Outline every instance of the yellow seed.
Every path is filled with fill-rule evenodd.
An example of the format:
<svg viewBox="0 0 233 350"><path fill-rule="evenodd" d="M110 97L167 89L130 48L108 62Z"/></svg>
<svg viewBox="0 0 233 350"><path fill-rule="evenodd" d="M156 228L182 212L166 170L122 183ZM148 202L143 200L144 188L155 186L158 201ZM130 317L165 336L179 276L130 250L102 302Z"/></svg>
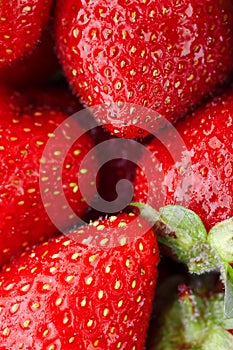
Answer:
<svg viewBox="0 0 233 350"><path fill-rule="evenodd" d="M29 6L25 6L22 11L23 12L29 12L33 9Z"/></svg>
<svg viewBox="0 0 233 350"><path fill-rule="evenodd" d="M122 307L123 303L123 300L121 300L118 302L118 306L119 308Z"/></svg>
<svg viewBox="0 0 233 350"><path fill-rule="evenodd" d="M74 253L71 258L72 260L76 260L79 256L79 253Z"/></svg>
<svg viewBox="0 0 233 350"><path fill-rule="evenodd" d="M70 344L74 342L75 341L75 337L71 337L69 340L69 342Z"/></svg>
<svg viewBox="0 0 233 350"><path fill-rule="evenodd" d="M109 309L107 308L105 308L103 314L104 318L105 317L109 314Z"/></svg>
<svg viewBox="0 0 233 350"><path fill-rule="evenodd" d="M78 37L79 31L79 30L75 28L73 31L73 35L76 39Z"/></svg>
<svg viewBox="0 0 233 350"><path fill-rule="evenodd" d="M111 269L111 266L109 264L105 269L106 274L107 273L110 273Z"/></svg>
<svg viewBox="0 0 233 350"><path fill-rule="evenodd" d="M8 284L5 288L5 290L9 291L9 290L13 289L13 288L15 284L16 283L12 283Z"/></svg>
<svg viewBox="0 0 233 350"><path fill-rule="evenodd" d="M97 257L97 255L94 255L90 256L88 260L90 261L88 262L93 262Z"/></svg>
<svg viewBox="0 0 233 350"><path fill-rule="evenodd" d="M10 310L12 312L10 313L14 313L18 310L19 306L19 303L18 305L17 303L13 305Z"/></svg>
<svg viewBox="0 0 233 350"><path fill-rule="evenodd" d="M72 75L75 76L77 76L77 70L75 69L72 70Z"/></svg>
<svg viewBox="0 0 233 350"><path fill-rule="evenodd" d="M87 301L86 297L80 302L82 303L80 303L82 307L85 307L87 303Z"/></svg>
<svg viewBox="0 0 233 350"><path fill-rule="evenodd" d="M144 250L144 247L142 243L140 241L139 246L139 250L142 251Z"/></svg>
<svg viewBox="0 0 233 350"><path fill-rule="evenodd" d="M103 290L100 290L98 293L98 298L101 299L102 299L104 294Z"/></svg>
<svg viewBox="0 0 233 350"><path fill-rule="evenodd" d="M63 243L64 246L69 246L71 242L72 241L68 240L64 242Z"/></svg>
<svg viewBox="0 0 233 350"><path fill-rule="evenodd" d="M89 320L87 323L87 327L91 327L93 324L93 320Z"/></svg>
<svg viewBox="0 0 233 350"><path fill-rule="evenodd" d="M54 154L56 156L60 156L61 155L61 151L55 151Z"/></svg>
<svg viewBox="0 0 233 350"><path fill-rule="evenodd" d="M8 327L7 327L3 330L3 334L2 332L3 336L7 337L9 335L9 331L10 332Z"/></svg>
<svg viewBox="0 0 233 350"><path fill-rule="evenodd" d="M118 290L116 289L119 289L121 284L120 281L116 281L114 288L114 289Z"/></svg>
<svg viewBox="0 0 233 350"><path fill-rule="evenodd" d="M26 292L30 289L30 284L28 284L24 285L22 288L21 286L21 291Z"/></svg>
<svg viewBox="0 0 233 350"><path fill-rule="evenodd" d="M51 267L50 269L50 273L55 273L57 269L56 267Z"/></svg>
<svg viewBox="0 0 233 350"><path fill-rule="evenodd" d="M76 276L71 275L66 277L66 282L71 282L74 278Z"/></svg>
<svg viewBox="0 0 233 350"><path fill-rule="evenodd" d="M46 337L48 335L49 331L47 328L43 333L43 336Z"/></svg>
<svg viewBox="0 0 233 350"><path fill-rule="evenodd" d="M40 304L38 302L34 302L36 303L33 303L31 307L32 309L36 309L40 308Z"/></svg>
<svg viewBox="0 0 233 350"><path fill-rule="evenodd" d="M31 322L30 320L26 320L23 324L23 326L24 328L28 328Z"/></svg>
<svg viewBox="0 0 233 350"><path fill-rule="evenodd" d="M29 194L35 193L36 189L34 188L30 188L32 189L28 189L28 193L31 193Z"/></svg>
<svg viewBox="0 0 233 350"><path fill-rule="evenodd" d="M62 304L63 300L62 298L58 298L55 303L57 305L55 306L60 306Z"/></svg>
<svg viewBox="0 0 233 350"><path fill-rule="evenodd" d="M136 281L135 279L132 283L132 288L134 289L136 286Z"/></svg>
<svg viewBox="0 0 233 350"><path fill-rule="evenodd" d="M63 323L64 325L68 323L69 321L69 319L66 315L63 320Z"/></svg>
<svg viewBox="0 0 233 350"><path fill-rule="evenodd" d="M131 48L131 53L135 53L136 52L136 48L137 47L133 46Z"/></svg>
<svg viewBox="0 0 233 350"><path fill-rule="evenodd" d="M43 285L42 289L45 290L49 290L50 286L51 285L47 283Z"/></svg>
<svg viewBox="0 0 233 350"><path fill-rule="evenodd" d="M92 283L93 279L91 276L86 279L86 284L89 285Z"/></svg>

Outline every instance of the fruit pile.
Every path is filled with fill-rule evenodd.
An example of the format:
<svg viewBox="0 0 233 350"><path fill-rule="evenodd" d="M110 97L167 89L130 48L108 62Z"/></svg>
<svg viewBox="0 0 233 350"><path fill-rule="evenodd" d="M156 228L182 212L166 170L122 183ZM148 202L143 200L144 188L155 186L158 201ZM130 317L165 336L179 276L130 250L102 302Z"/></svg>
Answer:
<svg viewBox="0 0 233 350"><path fill-rule="evenodd" d="M233 349L233 1L228 0L0 0L0 349L11 350L124 350Z"/></svg>

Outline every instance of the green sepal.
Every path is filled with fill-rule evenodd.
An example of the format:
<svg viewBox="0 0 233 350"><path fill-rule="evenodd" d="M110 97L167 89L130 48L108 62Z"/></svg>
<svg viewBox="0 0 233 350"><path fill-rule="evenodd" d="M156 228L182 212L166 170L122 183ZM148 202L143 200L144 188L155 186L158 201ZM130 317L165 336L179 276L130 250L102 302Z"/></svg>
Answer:
<svg viewBox="0 0 233 350"><path fill-rule="evenodd" d="M230 218L219 223L214 226L209 232L208 237L208 241L211 247L217 252L221 259L221 269L220 269L223 280L225 287L224 310L226 318L233 318L233 269L231 265L233 261L233 218Z"/></svg>
<svg viewBox="0 0 233 350"><path fill-rule="evenodd" d="M149 350L175 350L179 349L196 350L211 350L215 349L220 350L233 349L233 336L226 330L228 329L232 330L233 319L225 320L223 312L223 301L224 297L223 293L216 293L209 295L199 295L195 293L187 287L183 294L175 301L170 309L164 314L163 321L154 337L154 345L149 348Z"/></svg>
<svg viewBox="0 0 233 350"><path fill-rule="evenodd" d="M225 287L224 308L224 311L225 317L230 319L233 318L233 269L231 265L227 264L225 264L225 279L224 283Z"/></svg>
<svg viewBox="0 0 233 350"><path fill-rule="evenodd" d="M158 237L159 242L170 248L180 261L186 264L190 272L198 275L214 271L220 271L225 287L224 310L225 318L233 318L233 270L230 264L233 262L233 218L224 221L218 224L211 229L208 234L202 221L198 215L191 210L179 205L168 205L160 208L159 213L149 206L142 203L132 203L132 205L137 207L144 218L155 227Z"/></svg>
<svg viewBox="0 0 233 350"><path fill-rule="evenodd" d="M221 258L223 262L232 263L233 261L233 218L229 218L231 219L225 220L217 224L212 228L211 229L208 234L208 241L213 248L217 251Z"/></svg>
<svg viewBox="0 0 233 350"><path fill-rule="evenodd" d="M149 205L141 203L131 203L131 205L138 208L142 217L155 227L158 237L158 241L164 245L170 248L180 261L186 264L191 273L201 274L212 271L219 270L219 258L215 250L210 245L207 238L207 233L204 224L198 215L194 212L180 205L168 205L160 208L159 212L150 207Z"/></svg>
<svg viewBox="0 0 233 350"><path fill-rule="evenodd" d="M140 215L148 222L153 226L160 221L160 213L154 209L150 206L146 204L138 202L132 202L131 201L130 206L137 207L135 208L139 209Z"/></svg>
<svg viewBox="0 0 233 350"><path fill-rule="evenodd" d="M160 221L157 226L159 233L159 240L174 250L177 255L183 262L187 262L187 253L194 245L199 244L205 244L207 241L207 234L204 226L201 220L195 213L190 210L178 205L168 205L160 209Z"/></svg>

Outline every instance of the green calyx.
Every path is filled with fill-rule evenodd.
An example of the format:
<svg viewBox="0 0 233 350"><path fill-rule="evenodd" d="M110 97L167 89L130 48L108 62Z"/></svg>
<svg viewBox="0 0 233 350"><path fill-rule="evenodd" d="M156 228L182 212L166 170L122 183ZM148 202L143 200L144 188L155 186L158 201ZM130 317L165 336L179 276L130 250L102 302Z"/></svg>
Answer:
<svg viewBox="0 0 233 350"><path fill-rule="evenodd" d="M154 344L149 350L176 350L180 349L195 350L214 350L212 349L224 350L233 348L233 335L227 331L233 327L233 320L225 320L222 306L224 297L222 293L217 293L210 296L206 296L195 294L185 285L181 285L179 288L179 297L165 314L161 325L157 334L155 334Z"/></svg>
<svg viewBox="0 0 233 350"><path fill-rule="evenodd" d="M158 237L160 243L170 248L180 261L187 265L190 272L198 275L214 271L220 271L225 287L224 311L227 318L233 318L233 269L231 265L233 262L233 218L222 222L213 227L208 234L202 221L198 215L192 211L180 205L168 205L160 208L159 212L154 210L149 205L138 203L132 203L131 205L137 207L140 211L141 216L143 217L155 227Z"/></svg>

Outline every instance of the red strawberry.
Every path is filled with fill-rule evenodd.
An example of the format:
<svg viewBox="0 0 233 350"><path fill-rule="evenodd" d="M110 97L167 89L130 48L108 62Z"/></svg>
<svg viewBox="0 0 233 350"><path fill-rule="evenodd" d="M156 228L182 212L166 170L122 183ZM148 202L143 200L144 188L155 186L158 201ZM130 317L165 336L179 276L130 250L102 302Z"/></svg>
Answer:
<svg viewBox="0 0 233 350"><path fill-rule="evenodd" d="M168 204L181 204L189 208L198 214L203 221L207 229L211 228L217 223L233 216L233 207L232 203L233 193L233 179L232 175L233 159L232 151L233 139L232 127L233 123L233 90L232 88L223 95L214 99L193 113L177 123L176 128L172 127L161 132L152 142L148 147L151 157L140 161L144 165L142 170L138 168L135 180L135 200L144 203L148 200L148 204L157 209L162 206ZM149 198L147 198L148 189L150 191ZM146 178L151 182L148 184Z"/></svg>
<svg viewBox="0 0 233 350"><path fill-rule="evenodd" d="M60 67L58 60L55 53L54 46L54 42L50 31L47 27L46 29L44 29L39 41L37 43L30 54L26 54L11 63L0 68L0 81L5 84L9 84L15 88L19 88L36 85L41 85L47 83L52 76Z"/></svg>
<svg viewBox="0 0 233 350"><path fill-rule="evenodd" d="M148 130L155 131L157 127L158 114L148 118L148 113L140 115L138 111L134 113L130 110L122 111L121 106L123 102L147 107L160 113L171 121L175 120L212 91L227 78L232 69L233 51L233 38L232 34L233 24L233 9L231 0L189 0L163 0L159 2L155 0L137 1L108 0L102 1L58 0L55 19L56 25L56 38L59 56L69 82L76 92L89 107L101 104L117 104L106 113L98 114L98 118L108 127L111 132L119 136L134 137L147 135Z"/></svg>
<svg viewBox="0 0 233 350"><path fill-rule="evenodd" d="M5 267L0 275L0 309L1 315L0 340L2 348L55 349L108 349L143 350L151 311L159 257L155 234L148 224L141 219L127 214L95 222L65 236L61 236L24 253L13 261L10 265ZM82 244L83 237L92 238L91 245ZM135 224L132 231L132 220ZM131 242L127 242L131 235ZM110 239L108 243L106 237Z"/></svg>
<svg viewBox="0 0 233 350"><path fill-rule="evenodd" d="M0 66L3 66L22 56L27 52L31 52L33 49L41 34L43 28L47 24L49 16L52 0L47 0L45 1L41 0L23 1L1 0L0 5Z"/></svg>
<svg viewBox="0 0 233 350"><path fill-rule="evenodd" d="M78 186L79 180L84 182L85 190L91 197L95 190L90 183L93 179L90 170L95 168L96 160L90 160L85 169L80 168L80 164L85 155L93 146L92 139L87 134L78 138L78 132L81 136L84 132L77 121L68 121L60 127L59 138L54 137L55 129L66 120L67 115L52 109L38 108L26 113L17 113L13 111L6 113L0 109L0 203L0 265L4 264L13 255L24 247L45 239L57 232L57 227L67 227L74 222L74 215L69 213L67 206L71 207L80 218L88 207ZM56 221L52 223L46 212L53 209ZM55 140L45 154L43 154L48 142ZM62 199L65 195L68 201L65 207ZM69 136L76 140L74 144L70 143ZM63 152L68 146L68 153Z"/></svg>

